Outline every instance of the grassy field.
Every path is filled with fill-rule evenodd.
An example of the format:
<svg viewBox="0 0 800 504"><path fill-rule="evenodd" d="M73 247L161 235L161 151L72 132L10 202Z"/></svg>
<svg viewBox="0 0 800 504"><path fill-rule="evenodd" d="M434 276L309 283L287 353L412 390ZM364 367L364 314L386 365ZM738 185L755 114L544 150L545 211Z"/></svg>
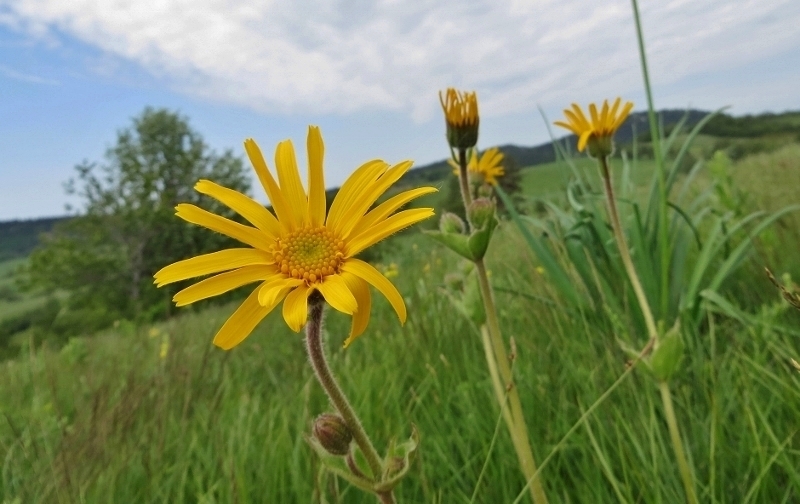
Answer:
<svg viewBox="0 0 800 504"><path fill-rule="evenodd" d="M228 353L211 346L211 338L235 305L205 308L201 304L162 324L138 327L125 321L93 337L72 339L64 348L24 348L19 358L0 363L0 454L3 460L0 494L4 503L138 502L203 503L374 502L373 498L324 473L305 440L312 419L329 408L305 358L302 336L288 330L279 313L272 313L243 344ZM415 231L380 245L381 264L395 263L399 274L394 280L406 299L410 317L403 328L384 299L377 295L368 332L345 351L341 347L350 321L331 310L326 322L326 341L331 364L380 450L392 439L407 437L414 423L423 437L419 457L396 493L401 503L509 503L528 499L507 431L500 422L477 329L454 309L441 289L446 274L459 269L459 260ZM511 224L502 225L487 257L505 335L514 338L519 352L514 367L534 450L551 502L682 502L683 492L656 388L644 370L635 370L574 433L564 438L581 416L625 370L628 358L617 346L618 328L562 309L533 257ZM796 502L800 499L800 373L791 367L790 358L800 359L800 316L791 310L759 272L764 258L777 262L776 273L797 271L798 219L784 219L738 279L751 289L735 289L739 306L754 307L742 321L711 313L698 338L688 342L684 363L673 382L677 413L701 503ZM800 184L800 147L794 146L744 159L734 167L734 177L751 196L753 206L774 209L795 201ZM559 191L566 182L565 167L554 164L524 170L526 195L541 197ZM653 167L642 162L634 180L646 182Z"/></svg>

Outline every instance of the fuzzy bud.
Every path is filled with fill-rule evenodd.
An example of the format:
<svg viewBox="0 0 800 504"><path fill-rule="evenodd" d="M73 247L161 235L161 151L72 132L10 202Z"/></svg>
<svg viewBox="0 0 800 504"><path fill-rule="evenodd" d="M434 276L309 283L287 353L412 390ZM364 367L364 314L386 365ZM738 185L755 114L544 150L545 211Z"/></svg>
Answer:
<svg viewBox="0 0 800 504"><path fill-rule="evenodd" d="M447 212L442 214L440 221L440 231L443 233L448 233L463 234L466 228L465 224L459 216L453 213Z"/></svg>
<svg viewBox="0 0 800 504"><path fill-rule="evenodd" d="M493 194L493 187L489 184L484 182L479 186L477 190L477 194L479 198L490 198Z"/></svg>
<svg viewBox="0 0 800 504"><path fill-rule="evenodd" d="M478 198L471 203L468 209L468 215L471 222L478 229L484 229L494 217L496 205L493 201L487 198Z"/></svg>
<svg viewBox="0 0 800 504"><path fill-rule="evenodd" d="M349 428L345 422L339 415L328 413L320 415L314 422L313 427L313 435L326 450L333 455L344 456L349 452L349 448L352 441L352 434Z"/></svg>

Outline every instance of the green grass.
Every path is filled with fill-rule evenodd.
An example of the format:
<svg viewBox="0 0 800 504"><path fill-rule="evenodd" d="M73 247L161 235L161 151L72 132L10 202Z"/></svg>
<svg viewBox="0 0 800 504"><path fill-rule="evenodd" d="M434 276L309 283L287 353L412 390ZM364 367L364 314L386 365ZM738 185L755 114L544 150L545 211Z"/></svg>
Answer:
<svg viewBox="0 0 800 504"><path fill-rule="evenodd" d="M19 357L0 364L0 501L26 503L116 502L225 503L317 502L321 491L330 503L372 503L374 498L320 473L319 463L304 440L314 416L330 410L305 358L302 336L289 331L277 311L268 317L241 346L228 353L211 346L211 338L236 305L208 307L201 304L164 323L140 328L125 322L90 338L74 338L62 349L23 347ZM499 412L491 388L479 335L440 292L445 275L460 268L457 258L414 231L378 245L375 262L397 264L400 275L393 279L406 299L410 317L402 328L387 302L376 294L369 329L347 351L340 349L350 321L332 311L326 320L327 349L333 368L380 451L390 438L408 436L413 422L422 434L420 456L397 492L400 503L467 503L475 491L477 503L514 502L524 486L507 431L501 426L492 450ZM551 502L682 502L683 492L653 380L637 368L563 444L559 444L589 406L625 371L628 358L617 346L627 323L612 326L561 310L551 287L513 225L502 224L487 257L505 336L514 338L519 354L513 366L537 461ZM776 273L797 271L800 236L796 220L787 220L737 278L737 305L757 307L742 321L716 314L707 320L697 340L689 341L684 363L672 384L676 408L701 503L796 502L800 497L800 376L788 359L800 360L800 315L791 311L760 273L760 259L782 259ZM797 201L799 146L747 158L734 166L734 178L752 195L751 205L772 210ZM541 197L561 190L567 168L554 164L524 170L527 195ZM634 180L648 180L653 166L643 161ZM0 277L12 267L2 262Z"/></svg>
<svg viewBox="0 0 800 504"><path fill-rule="evenodd" d="M340 482L318 478L318 466L303 438L314 416L329 409L305 359L302 338L288 330L278 313L270 315L241 346L227 353L210 346L211 337L234 307L228 306L188 312L153 329L124 325L89 339L77 339L57 353L45 349L0 366L0 402L4 419L0 426L0 449L4 462L0 495L29 502L310 502L321 485L331 502L372 502L372 498ZM334 312L327 321L328 349L332 365L377 445L384 449L389 438L407 436L413 422L423 435L420 457L397 493L401 502L468 502L485 461L489 463L476 502L513 502L523 485L508 436L502 429L492 453L488 452L498 417L478 335L438 291L444 272L455 269L453 256L412 233L394 247L400 275L396 280L409 307L409 321L402 328L386 302L377 298L368 332L347 351L340 349L349 322ZM790 502L800 497L800 442L795 435L800 414L800 375L787 365L788 356L798 356L797 334L716 318L703 341L695 341L674 387L679 416L703 502L740 502L750 492L750 502ZM519 352L515 370L537 460L543 460L585 410L624 371L626 359L614 343L615 332L525 296L548 293L548 286L511 226L504 226L488 260L498 295L504 331L515 338ZM648 377L638 370L594 413L542 470L552 502L612 502L618 499L614 486L627 502L679 502L683 493L668 444L668 435ZM776 295L760 317L771 324L787 315ZM165 360L158 357L164 342L170 347Z"/></svg>

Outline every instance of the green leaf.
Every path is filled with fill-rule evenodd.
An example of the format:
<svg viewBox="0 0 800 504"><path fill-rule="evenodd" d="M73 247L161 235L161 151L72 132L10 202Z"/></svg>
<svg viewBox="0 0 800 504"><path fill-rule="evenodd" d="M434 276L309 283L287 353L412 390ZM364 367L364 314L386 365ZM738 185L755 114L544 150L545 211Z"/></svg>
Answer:
<svg viewBox="0 0 800 504"><path fill-rule="evenodd" d="M497 226L498 222L496 218L492 217L486 227L472 232L468 239L468 245L472 255L476 260L483 259L491 239L494 230Z"/></svg>
<svg viewBox="0 0 800 504"><path fill-rule="evenodd" d="M368 492L375 492L375 483L370 480L352 473L346 462L344 457L331 454L315 439L307 435L306 440L317 454L320 460L327 470L341 477L358 488Z"/></svg>
<svg viewBox="0 0 800 504"><path fill-rule="evenodd" d="M661 381L667 381L678 369L683 356L685 346L680 335L680 331L679 324L677 324L661 338L650 359L650 367L655 377Z"/></svg>
<svg viewBox="0 0 800 504"><path fill-rule="evenodd" d="M472 261L475 261L469 242L469 237L466 235L455 233L443 233L439 231L425 230L422 232L429 236L463 257Z"/></svg>

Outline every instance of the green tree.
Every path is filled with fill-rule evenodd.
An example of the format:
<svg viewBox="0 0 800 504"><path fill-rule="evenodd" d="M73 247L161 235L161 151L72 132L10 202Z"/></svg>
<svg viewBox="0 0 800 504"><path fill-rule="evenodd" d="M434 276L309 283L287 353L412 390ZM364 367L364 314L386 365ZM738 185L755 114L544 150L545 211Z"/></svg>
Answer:
<svg viewBox="0 0 800 504"><path fill-rule="evenodd" d="M76 167L77 176L64 185L68 193L79 196L84 204L77 216L57 226L31 256L29 272L33 284L53 289L65 289L71 292L70 309L105 314L106 322L118 317L151 319L169 311L171 291L156 290L152 284L152 274L166 264L228 245L228 239L184 222L174 216L174 207L179 203L192 203L233 219L233 213L209 198L203 198L192 188L199 179L205 178L244 193L249 190L249 181L240 158L227 151L220 155L210 151L200 135L190 127L187 118L169 110L147 108L129 127L118 131L115 145L107 150L104 162L84 162Z"/></svg>

